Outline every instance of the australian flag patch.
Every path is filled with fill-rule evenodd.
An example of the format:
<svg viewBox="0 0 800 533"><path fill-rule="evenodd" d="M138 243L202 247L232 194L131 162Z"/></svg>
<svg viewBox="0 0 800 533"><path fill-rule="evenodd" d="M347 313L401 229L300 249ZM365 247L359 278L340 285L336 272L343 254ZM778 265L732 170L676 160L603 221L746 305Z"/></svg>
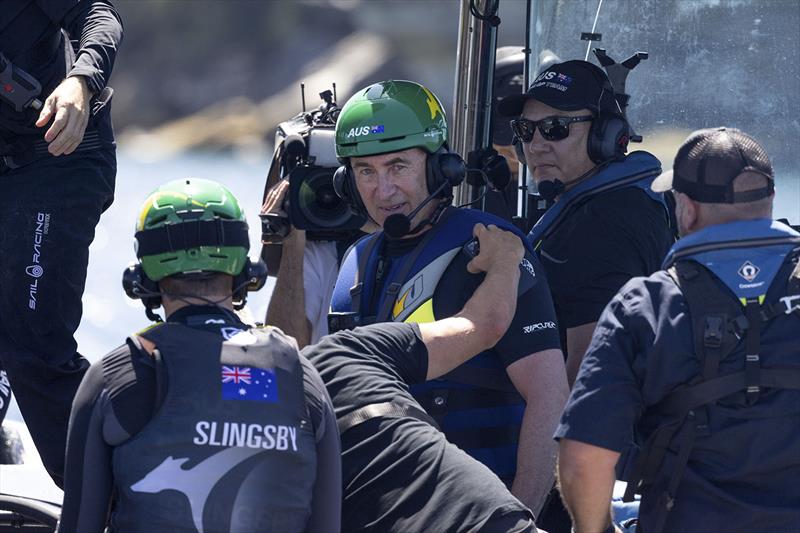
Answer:
<svg viewBox="0 0 800 533"><path fill-rule="evenodd" d="M276 373L272 370L255 367L232 366L222 365L221 370L222 398L229 400L246 400L273 403L278 402L277 383Z"/></svg>

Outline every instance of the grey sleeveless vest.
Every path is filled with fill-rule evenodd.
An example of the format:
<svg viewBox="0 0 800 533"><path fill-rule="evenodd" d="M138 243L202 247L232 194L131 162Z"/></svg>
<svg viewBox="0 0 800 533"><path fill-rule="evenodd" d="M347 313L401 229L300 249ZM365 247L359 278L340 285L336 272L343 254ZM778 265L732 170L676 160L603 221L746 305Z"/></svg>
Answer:
<svg viewBox="0 0 800 533"><path fill-rule="evenodd" d="M155 343L159 386L168 388L163 403L143 430L113 451L113 468L118 502L111 519L111 531L154 533L161 532L237 533L303 531L310 516L311 499L316 473L315 437L305 402L302 368L296 348L276 329L243 331L224 342L218 334L195 330L180 324L166 322L139 335Z"/></svg>

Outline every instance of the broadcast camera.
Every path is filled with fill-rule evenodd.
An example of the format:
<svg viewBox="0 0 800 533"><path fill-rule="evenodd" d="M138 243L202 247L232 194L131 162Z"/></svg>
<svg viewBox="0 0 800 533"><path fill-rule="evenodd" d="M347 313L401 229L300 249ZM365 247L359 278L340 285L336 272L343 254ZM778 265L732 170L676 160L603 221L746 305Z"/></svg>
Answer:
<svg viewBox="0 0 800 533"><path fill-rule="evenodd" d="M290 226L307 231L306 238L310 240L344 240L350 238L366 221L365 217L353 213L347 203L338 197L333 187L332 177L339 164L335 152L335 125L339 114L334 95L329 89L319 94L324 103L314 110L307 113L303 97L303 111L291 119L278 125L276 134L275 153L267 182L267 189L273 184L271 179L274 174L289 181L289 189L283 210L288 214L288 218L273 214L262 214L262 241L267 242L278 242L289 233Z"/></svg>

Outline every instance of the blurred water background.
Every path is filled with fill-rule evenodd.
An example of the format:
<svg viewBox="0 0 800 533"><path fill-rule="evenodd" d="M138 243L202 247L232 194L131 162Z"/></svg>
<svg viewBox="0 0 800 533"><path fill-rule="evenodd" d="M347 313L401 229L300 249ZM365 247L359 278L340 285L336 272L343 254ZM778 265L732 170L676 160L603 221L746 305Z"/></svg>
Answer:
<svg viewBox="0 0 800 533"><path fill-rule="evenodd" d="M335 84L341 105L355 89L383 79L413 79L431 88L452 110L460 2L456 0L330 0L326 1L166 0L113 0L125 22L125 38L111 82L116 91L113 114L119 148L116 199L99 224L91 252L82 323L77 333L80 352L94 361L148 323L140 303L125 298L120 282L123 268L135 258L133 248L134 219L148 192L167 180L191 176L218 180L230 188L242 203L250 223L251 256L258 255L260 231L258 215L276 125L301 111L299 82L305 82L307 107L319 105L317 94ZM630 117L637 131L646 137L642 148L653 151L668 169L678 145L693 129L722 125L739 127L763 141L772 158L778 175L776 214L800 225L800 66L796 51L800 34L800 4L795 0L606 0L598 16L598 0L541 0L534 2L534 52L550 49L564 59L584 58L587 43L578 37L596 24L610 55L620 61L640 49L651 54L629 77ZM500 0L499 46L524 44L526 4L523 0ZM263 321L272 284L248 299L252 317Z"/></svg>

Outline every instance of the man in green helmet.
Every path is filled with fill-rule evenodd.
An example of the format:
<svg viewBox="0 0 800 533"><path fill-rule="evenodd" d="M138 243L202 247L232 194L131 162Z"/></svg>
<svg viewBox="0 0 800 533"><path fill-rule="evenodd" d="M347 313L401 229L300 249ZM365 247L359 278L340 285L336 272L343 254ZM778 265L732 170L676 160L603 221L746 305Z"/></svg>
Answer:
<svg viewBox="0 0 800 533"><path fill-rule="evenodd" d="M246 291L261 287L267 272L250 261L246 219L235 197L224 187L209 180L189 179L170 182L157 189L146 200L137 219L136 246L139 263L128 268L122 281L129 296L141 299L154 319L153 309L163 305L167 320L137 333L89 369L74 400L68 436L64 502L59 532L101 532L108 524L122 531L278 532L339 531L341 488L338 432L329 395L315 368L299 353L295 341L275 328L249 328L232 311L245 303Z"/></svg>
<svg viewBox="0 0 800 533"><path fill-rule="evenodd" d="M483 275L468 273L466 266L472 256L469 244L476 224L493 225L516 233L523 242L525 237L506 221L475 210L451 208L452 188L462 182L466 170L461 157L447 149L447 121L439 99L422 85L407 81L385 81L359 90L343 107L336 126L336 152L343 164L334 177L334 189L357 211L365 214L384 230L356 242L343 261L331 302L330 331L379 322L429 323L456 314L478 287ZM549 439L568 394L565 372L552 303L543 271L526 242L527 253L520 264L521 278L514 320L496 344L440 379L411 387L416 399L439 425L449 440L492 469L520 500L537 513L552 485L555 450Z"/></svg>

